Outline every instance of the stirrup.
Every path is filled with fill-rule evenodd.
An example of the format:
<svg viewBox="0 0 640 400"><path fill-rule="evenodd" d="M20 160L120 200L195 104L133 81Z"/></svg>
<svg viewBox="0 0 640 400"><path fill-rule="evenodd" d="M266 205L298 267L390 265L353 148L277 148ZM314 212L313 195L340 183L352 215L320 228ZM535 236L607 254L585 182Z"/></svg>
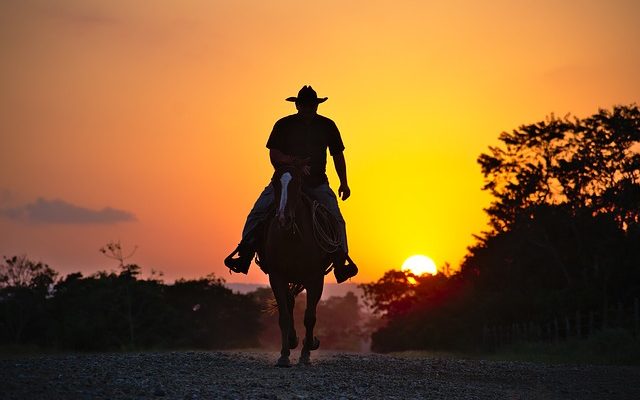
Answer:
<svg viewBox="0 0 640 400"><path fill-rule="evenodd" d="M358 268L351 258L347 255L345 255L345 262L347 263L339 266L334 266L334 275L336 279L337 283L341 283L357 275L358 273Z"/></svg>
<svg viewBox="0 0 640 400"><path fill-rule="evenodd" d="M224 259L224 264L232 271L236 273L240 273L247 274L253 257L252 256L248 257L244 256L241 251L241 245L237 245L239 246L229 255ZM236 258L233 258L236 254L240 255Z"/></svg>

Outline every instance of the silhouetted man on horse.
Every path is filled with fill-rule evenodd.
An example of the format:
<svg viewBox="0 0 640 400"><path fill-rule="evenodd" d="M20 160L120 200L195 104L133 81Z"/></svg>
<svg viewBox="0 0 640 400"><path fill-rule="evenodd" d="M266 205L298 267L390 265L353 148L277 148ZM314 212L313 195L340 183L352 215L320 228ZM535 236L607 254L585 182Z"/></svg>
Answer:
<svg viewBox="0 0 640 400"><path fill-rule="evenodd" d="M294 167L301 170L303 179L302 190L305 194L322 205L335 219L339 227L339 244L330 255L337 283L341 283L357 274L358 269L348 255L345 222L340 212L336 196L329 184L326 174L327 148L333 158L335 168L340 181L338 192L343 201L350 197L350 189L348 185L345 159L343 153L344 147L338 128L332 120L317 113L318 105L328 98L319 98L311 86L304 86L299 92L297 97L288 97L287 101L294 102L298 113L279 119L274 126L266 146L269 150L270 160L275 169ZM240 244L224 261L226 266L233 272L246 274L257 250L264 230L264 221L275 213L274 206L274 186L271 182L260 195L248 216L243 230Z"/></svg>

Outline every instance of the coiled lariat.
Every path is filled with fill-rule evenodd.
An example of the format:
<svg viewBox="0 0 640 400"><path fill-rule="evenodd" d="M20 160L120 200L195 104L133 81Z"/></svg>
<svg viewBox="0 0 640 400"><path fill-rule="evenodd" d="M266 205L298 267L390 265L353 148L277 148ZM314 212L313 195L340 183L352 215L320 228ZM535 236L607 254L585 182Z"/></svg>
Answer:
<svg viewBox="0 0 640 400"><path fill-rule="evenodd" d="M313 201L312 211L313 227L314 238L319 246L327 253L334 253L343 245L341 231L338 220L331 214L327 207L317 201Z"/></svg>

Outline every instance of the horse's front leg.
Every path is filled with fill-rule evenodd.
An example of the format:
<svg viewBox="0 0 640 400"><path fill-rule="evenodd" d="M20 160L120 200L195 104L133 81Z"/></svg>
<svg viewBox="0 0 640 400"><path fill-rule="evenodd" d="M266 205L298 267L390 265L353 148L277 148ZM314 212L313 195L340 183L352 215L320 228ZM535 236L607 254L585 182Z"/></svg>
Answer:
<svg viewBox="0 0 640 400"><path fill-rule="evenodd" d="M316 309L323 292L323 282L324 276L320 276L318 279L314 279L306 288L307 292L307 304L304 316L305 333L305 337L299 361L300 364L309 365L310 363L310 351L319 349L319 341L313 334L314 329L316 322Z"/></svg>
<svg viewBox="0 0 640 400"><path fill-rule="evenodd" d="M288 284L282 279L277 277L275 273L269 273L269 279L272 290L277 303L279 315L279 325L281 332L281 355L276 364L277 367L290 367L291 365L289 357L290 355L290 347L289 338L292 322L288 304Z"/></svg>
<svg viewBox="0 0 640 400"><path fill-rule="evenodd" d="M290 325L288 341L289 341L289 349L292 350L298 347L299 341L295 327L294 311L295 305L295 297L289 289L287 291L287 301L288 309L290 317Z"/></svg>

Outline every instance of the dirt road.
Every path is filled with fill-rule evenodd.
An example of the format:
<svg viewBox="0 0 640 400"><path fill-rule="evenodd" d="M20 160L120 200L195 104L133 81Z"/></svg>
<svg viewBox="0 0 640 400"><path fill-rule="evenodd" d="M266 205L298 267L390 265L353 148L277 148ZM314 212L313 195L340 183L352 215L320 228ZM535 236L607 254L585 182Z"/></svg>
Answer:
<svg viewBox="0 0 640 400"><path fill-rule="evenodd" d="M286 369L274 368L277 353L259 352L188 352L81 354L0 357L0 399L317 399L640 399L640 367L548 365L539 364L358 354L317 352L312 366L296 366ZM297 351L291 361L297 361Z"/></svg>

